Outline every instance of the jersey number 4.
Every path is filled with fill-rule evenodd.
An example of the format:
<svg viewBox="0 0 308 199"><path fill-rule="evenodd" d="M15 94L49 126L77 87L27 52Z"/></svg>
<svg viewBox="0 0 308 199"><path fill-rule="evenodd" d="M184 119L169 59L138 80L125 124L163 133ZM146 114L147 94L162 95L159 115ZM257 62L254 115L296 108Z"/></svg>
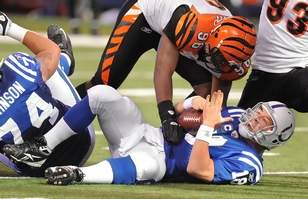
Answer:
<svg viewBox="0 0 308 199"><path fill-rule="evenodd" d="M44 121L48 118L49 118L49 122L52 126L55 123L57 118L58 118L59 110L51 104L42 99L40 96L35 93L32 93L26 102L28 111L32 126L38 128L40 128ZM23 142L22 134L20 129L15 121L11 118L9 118L0 128L1 129L0 134L0 140L2 140L2 137L9 133L13 134L13 139L15 144L19 144Z"/></svg>
<svg viewBox="0 0 308 199"><path fill-rule="evenodd" d="M308 4L304 2L300 2L296 3L292 10L293 13L295 17L294 19L288 19L287 22L287 29L292 35L296 36L300 36L304 34L304 33L308 31L308 25L307 27L308 19ZM274 24L279 23L282 18L285 14L285 10L289 2L289 0L270 0L269 3L267 11L267 16L270 21Z"/></svg>

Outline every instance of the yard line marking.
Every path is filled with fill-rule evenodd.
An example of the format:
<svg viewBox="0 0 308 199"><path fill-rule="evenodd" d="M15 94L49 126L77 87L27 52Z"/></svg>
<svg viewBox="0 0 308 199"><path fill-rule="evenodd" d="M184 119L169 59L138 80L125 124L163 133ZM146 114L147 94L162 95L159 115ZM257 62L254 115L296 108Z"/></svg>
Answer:
<svg viewBox="0 0 308 199"><path fill-rule="evenodd" d="M155 92L153 88L131 88L129 89L119 89L119 92L124 95L132 97L153 97L155 96ZM178 97L185 97L189 95L192 91L192 88L188 89L184 88L174 88L173 91L173 96ZM229 94L228 99L232 100L236 100L240 99L242 91L231 91Z"/></svg>
<svg viewBox="0 0 308 199"><path fill-rule="evenodd" d="M72 35L74 34L70 35L71 42L72 42L74 47L96 47L101 48L105 47L108 41L109 37L110 36L100 36L82 35ZM13 44L18 44L19 42L11 38L7 37L0 37L0 43ZM42 32L41 34L46 36L46 32Z"/></svg>
<svg viewBox="0 0 308 199"><path fill-rule="evenodd" d="M49 198L37 197L17 197L19 198L15 197L11 197L13 198L7 197L3 198L0 199L47 199Z"/></svg>
<svg viewBox="0 0 308 199"><path fill-rule="evenodd" d="M3 198L0 199L47 199L49 198L37 197L7 197Z"/></svg>
<svg viewBox="0 0 308 199"><path fill-rule="evenodd" d="M14 176L16 177L8 176L0 176L0 179L7 179L11 180L15 180L19 179L17 180L31 179L36 179L33 177L22 177Z"/></svg>
<svg viewBox="0 0 308 199"><path fill-rule="evenodd" d="M280 156L280 153L269 152L265 152L264 151L263 156Z"/></svg>
<svg viewBox="0 0 308 199"><path fill-rule="evenodd" d="M295 174L303 175L307 175L308 173L308 171L279 171L277 172L264 172L265 175L297 175Z"/></svg>

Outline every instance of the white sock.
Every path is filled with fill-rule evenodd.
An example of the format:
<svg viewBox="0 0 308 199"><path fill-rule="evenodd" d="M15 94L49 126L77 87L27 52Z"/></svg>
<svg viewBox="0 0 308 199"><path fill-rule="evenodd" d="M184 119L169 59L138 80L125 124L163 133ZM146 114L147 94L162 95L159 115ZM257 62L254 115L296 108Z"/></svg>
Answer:
<svg viewBox="0 0 308 199"><path fill-rule="evenodd" d="M47 144L47 146L52 150L59 144L73 135L77 134L67 125L67 124L64 120L62 117L57 124L43 136L45 137Z"/></svg>
<svg viewBox="0 0 308 199"><path fill-rule="evenodd" d="M100 183L111 184L113 181L113 173L112 168L109 162L105 160L101 162L87 167L81 167L79 168L83 173L84 174L83 183Z"/></svg>

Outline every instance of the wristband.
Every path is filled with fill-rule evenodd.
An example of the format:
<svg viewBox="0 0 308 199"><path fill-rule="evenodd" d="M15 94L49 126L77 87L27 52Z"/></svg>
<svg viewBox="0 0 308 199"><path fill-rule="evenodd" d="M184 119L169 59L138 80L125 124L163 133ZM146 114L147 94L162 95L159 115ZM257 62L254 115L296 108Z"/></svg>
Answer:
<svg viewBox="0 0 308 199"><path fill-rule="evenodd" d="M185 110L191 108L192 108L192 101L194 97L190 97L186 99L185 99L183 103L183 107Z"/></svg>
<svg viewBox="0 0 308 199"><path fill-rule="evenodd" d="M210 143L210 141L212 137L213 131L214 133L214 128L209 127L203 124L202 124L199 129L196 135L196 139L201 140L205 142Z"/></svg>
<svg viewBox="0 0 308 199"><path fill-rule="evenodd" d="M9 28L7 32L7 35L12 38L18 41L23 42L23 40L26 34L29 30L26 29L14 23L12 23Z"/></svg>

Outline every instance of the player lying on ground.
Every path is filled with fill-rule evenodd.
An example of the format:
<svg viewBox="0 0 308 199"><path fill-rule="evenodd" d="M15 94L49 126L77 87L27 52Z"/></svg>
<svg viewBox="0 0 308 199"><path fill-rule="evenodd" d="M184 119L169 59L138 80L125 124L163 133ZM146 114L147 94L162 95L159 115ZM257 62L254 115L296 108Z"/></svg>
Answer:
<svg viewBox="0 0 308 199"><path fill-rule="evenodd" d="M108 86L99 85L88 90L87 96L69 110L50 132L44 135L46 145L34 142L17 145L7 145L3 148L10 156L21 160L28 154L38 151L42 147L46 147L53 151L54 143L50 146L47 134L51 133L55 135L60 134L63 139L74 135L86 126L90 124L97 114L99 123L108 143L111 154L110 158L99 163L88 167L63 166L46 169L46 175L49 184L59 184L63 185L75 182L84 183L99 183L132 184L148 182L157 182L163 179L178 178L187 180L196 179L215 184L256 184L261 178L263 173L262 154L265 149L269 150L286 142L292 136L295 126L293 112L283 104L276 101L260 103L251 109L244 110L234 107L226 107L221 110L223 98L222 91L216 92L211 96L205 99L199 96L187 99L178 106L178 110L191 107L203 110L203 123L197 131L196 137L188 132L179 144L175 145L165 141L160 128L156 128L144 122L139 109L129 98L120 95L118 91Z"/></svg>
<svg viewBox="0 0 308 199"><path fill-rule="evenodd" d="M12 22L5 14L0 12L0 34L14 39L22 43L36 55L32 56L22 53L14 53L5 58L0 67L0 157L0 161L22 175L39 176L43 176L45 168L59 164L64 165L68 164L81 165L87 160L92 149L92 138L94 134L92 128L87 129L87 126L77 135L62 143L56 141L58 145L52 153L46 148L41 150L39 155L48 154L48 159L35 156L35 154L24 157L23 161L31 165L31 162L27 162L28 159L35 160L38 164L33 162L32 166L19 162L15 164L10 161L3 154L2 148L4 144L19 144L34 139L44 134L55 125L68 109L68 108L76 103L79 99L78 95L68 78L66 74L72 74L74 67L74 59L69 38L62 29L54 25L49 26L47 31L48 39L32 31L27 30ZM50 140L57 140L58 138L51 135Z"/></svg>

